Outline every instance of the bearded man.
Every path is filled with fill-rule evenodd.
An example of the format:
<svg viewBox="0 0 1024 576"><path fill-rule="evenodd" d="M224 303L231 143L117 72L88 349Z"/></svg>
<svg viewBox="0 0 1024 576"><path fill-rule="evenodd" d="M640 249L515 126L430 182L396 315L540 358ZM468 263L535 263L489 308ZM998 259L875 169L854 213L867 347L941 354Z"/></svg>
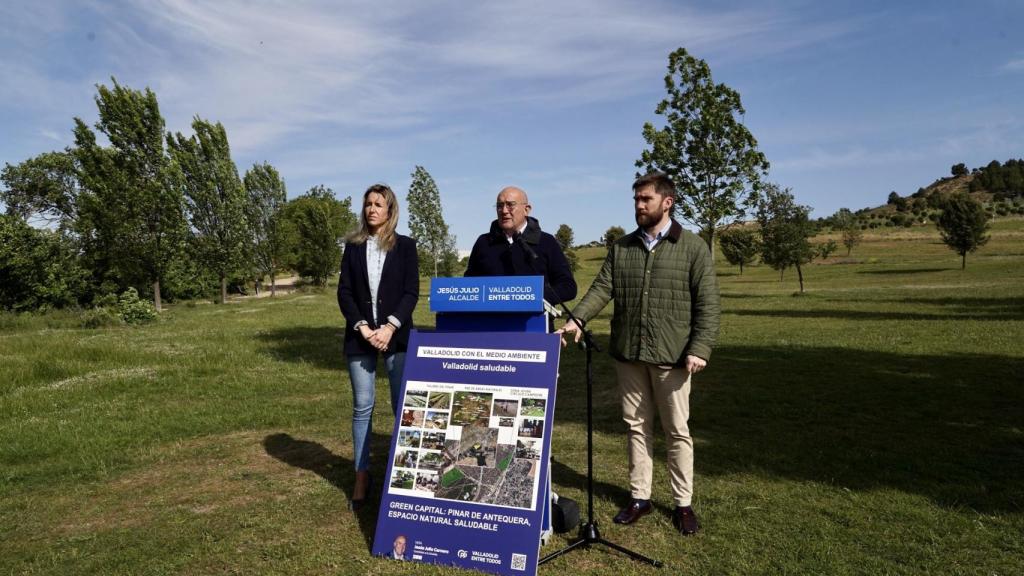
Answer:
<svg viewBox="0 0 1024 576"><path fill-rule="evenodd" d="M707 364L718 333L720 318L719 292L711 255L705 242L671 218L676 188L667 174L651 173L636 180L632 187L637 230L619 239L609 250L599 274L573 313L584 325L614 299L615 305L611 325L610 354L614 356L623 418L627 427L629 471L631 500L613 519L618 524L631 524L652 511L651 494L655 414L660 418L666 438L673 501L672 524L684 536L696 533L700 527L692 506L693 484L693 445L688 426L691 376L701 371ZM570 319L559 332L573 335L578 343L583 328Z"/></svg>

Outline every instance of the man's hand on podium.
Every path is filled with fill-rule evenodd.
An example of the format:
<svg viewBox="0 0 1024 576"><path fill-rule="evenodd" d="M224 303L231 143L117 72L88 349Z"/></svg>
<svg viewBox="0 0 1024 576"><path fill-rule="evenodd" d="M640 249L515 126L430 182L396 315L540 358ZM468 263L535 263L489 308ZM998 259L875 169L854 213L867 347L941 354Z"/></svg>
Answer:
<svg viewBox="0 0 1024 576"><path fill-rule="evenodd" d="M574 342L578 344L583 332L581 327L573 320L569 318L560 330L559 328L555 333L560 335L567 334L572 334L574 337ZM561 339L561 343L563 347L567 345L566 341L563 336Z"/></svg>

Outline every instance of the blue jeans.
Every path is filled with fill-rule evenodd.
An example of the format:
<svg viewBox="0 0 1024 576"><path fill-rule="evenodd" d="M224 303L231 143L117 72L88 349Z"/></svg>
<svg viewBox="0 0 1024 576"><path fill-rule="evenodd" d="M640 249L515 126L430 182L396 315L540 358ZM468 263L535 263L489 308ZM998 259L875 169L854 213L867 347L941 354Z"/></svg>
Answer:
<svg viewBox="0 0 1024 576"><path fill-rule="evenodd" d="M370 439L373 411L375 402L377 355L348 355L349 372L353 393L352 436L356 471L369 470ZM397 415L400 404L399 397L406 352L397 352L383 356L390 384L390 398L392 411Z"/></svg>

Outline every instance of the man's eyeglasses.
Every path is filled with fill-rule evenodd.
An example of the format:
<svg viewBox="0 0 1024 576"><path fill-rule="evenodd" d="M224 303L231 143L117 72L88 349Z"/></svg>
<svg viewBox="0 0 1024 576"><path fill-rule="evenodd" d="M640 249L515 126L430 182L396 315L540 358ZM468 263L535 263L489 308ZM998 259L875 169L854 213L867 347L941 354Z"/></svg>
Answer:
<svg viewBox="0 0 1024 576"><path fill-rule="evenodd" d="M514 211L519 204L518 202L512 201L507 202L497 202L495 205L496 210L499 212L503 211L506 207L510 211Z"/></svg>

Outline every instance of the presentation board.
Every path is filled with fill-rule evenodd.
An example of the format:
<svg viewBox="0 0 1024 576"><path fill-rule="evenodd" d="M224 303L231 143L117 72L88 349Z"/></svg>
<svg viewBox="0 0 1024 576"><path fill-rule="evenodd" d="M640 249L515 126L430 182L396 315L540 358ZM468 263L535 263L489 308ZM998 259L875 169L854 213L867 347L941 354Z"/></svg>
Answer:
<svg viewBox="0 0 1024 576"><path fill-rule="evenodd" d="M536 574L546 488L560 346L558 335L533 333L441 333L412 331L406 360L401 405L393 434L389 462L372 553L398 559L464 567L499 574Z"/></svg>

